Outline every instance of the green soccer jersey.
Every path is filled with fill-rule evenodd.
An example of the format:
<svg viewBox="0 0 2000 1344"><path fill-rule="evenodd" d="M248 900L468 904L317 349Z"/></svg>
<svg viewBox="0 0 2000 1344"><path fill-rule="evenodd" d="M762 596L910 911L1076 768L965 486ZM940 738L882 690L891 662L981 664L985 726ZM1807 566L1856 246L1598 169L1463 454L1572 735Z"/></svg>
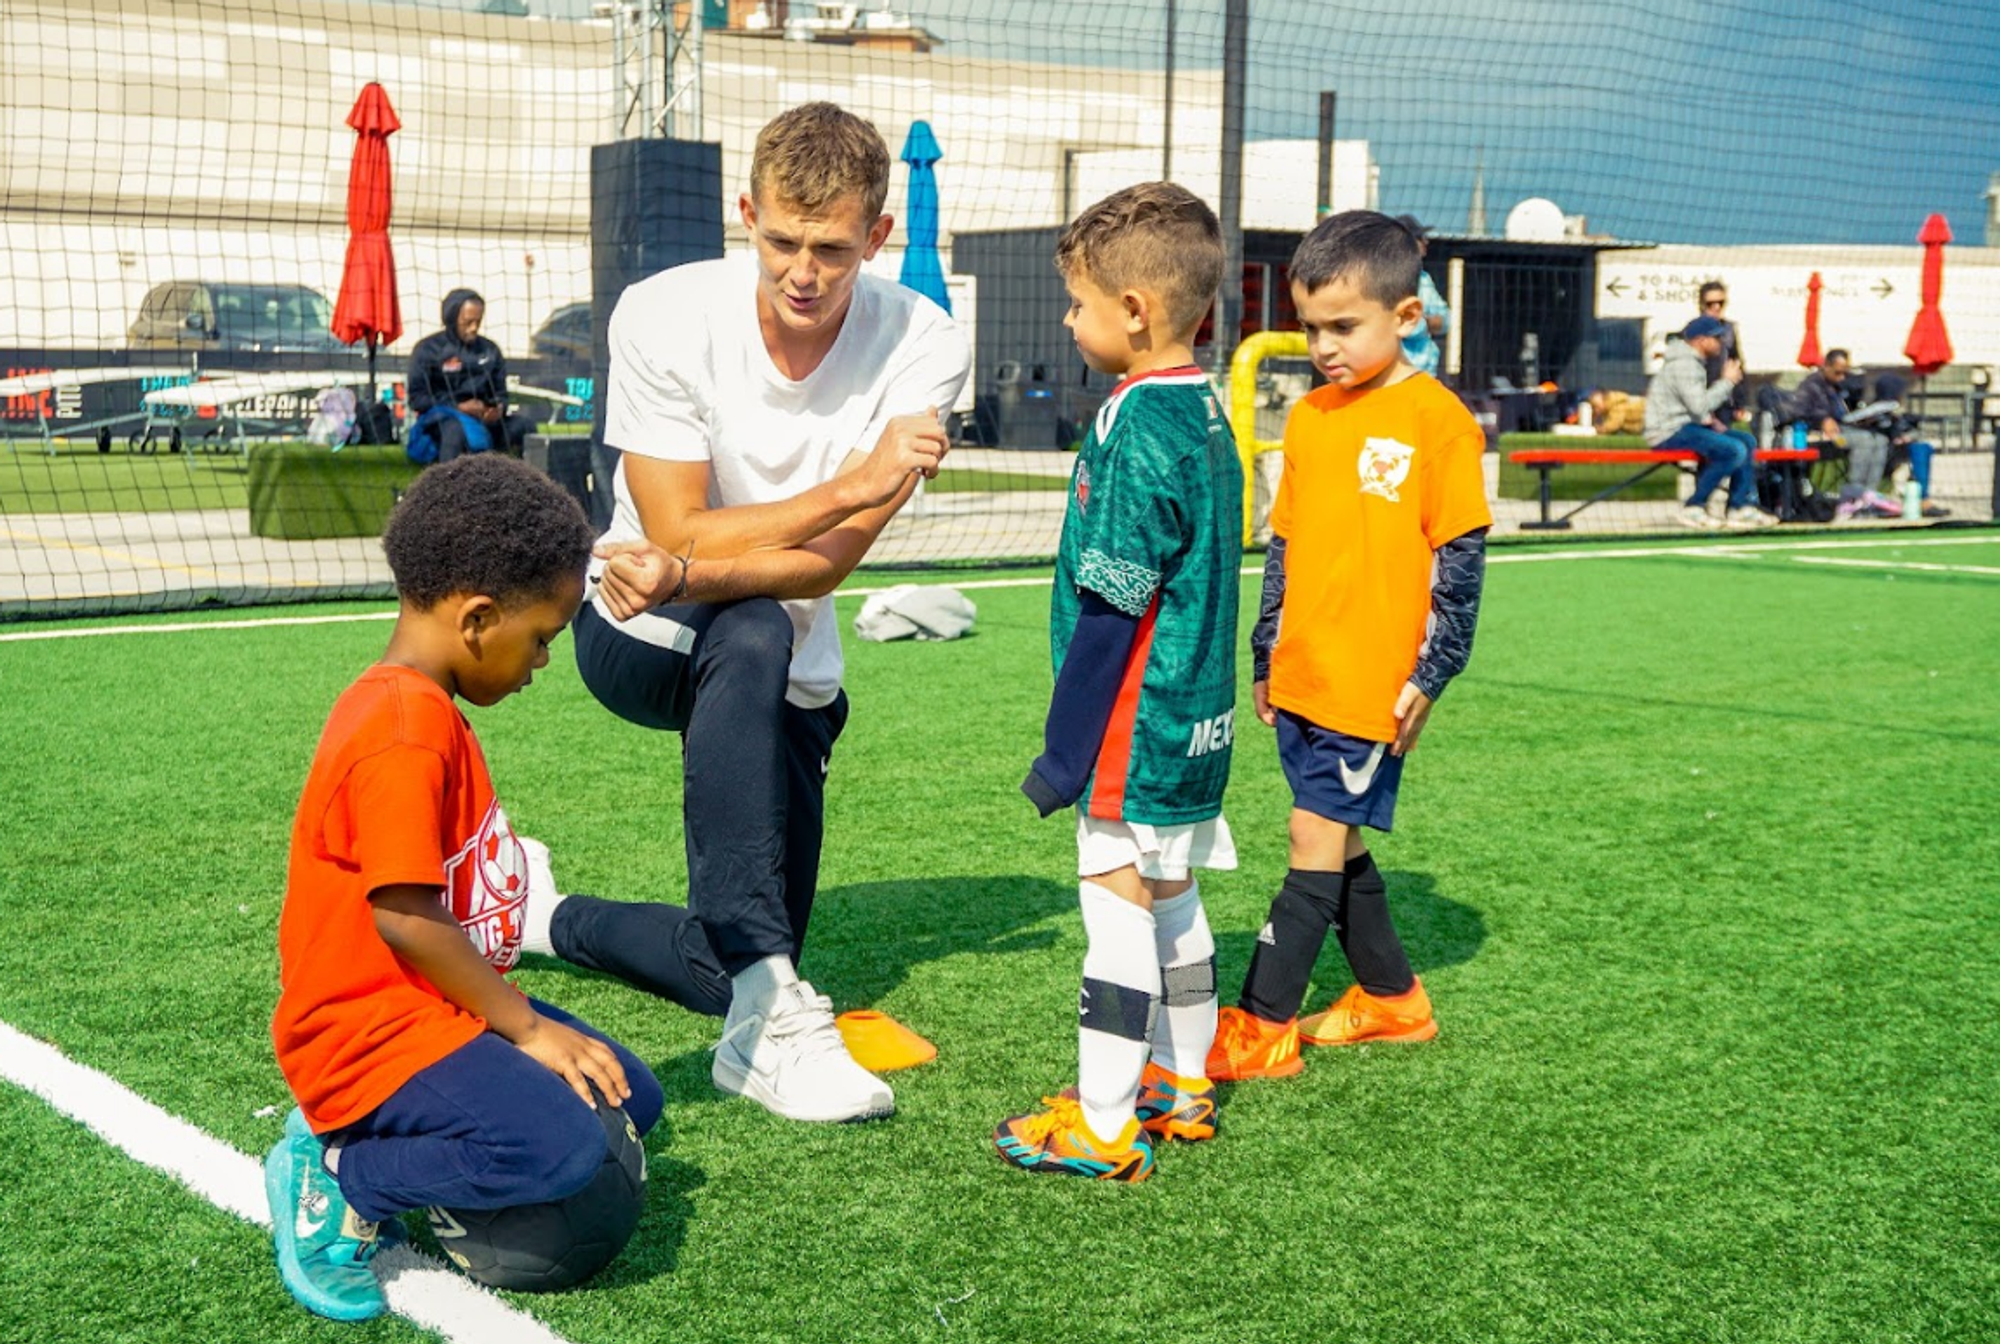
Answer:
<svg viewBox="0 0 2000 1344"><path fill-rule="evenodd" d="M1052 657L1059 675L1078 618L1081 589L1141 621L1092 777L1080 804L1093 817L1154 825L1195 823L1218 816L1229 771L1234 726L1236 643L1244 485L1240 459L1214 387L1200 370L1188 366L1141 375L1121 383L1098 414L1076 462L1059 548L1051 618Z"/></svg>

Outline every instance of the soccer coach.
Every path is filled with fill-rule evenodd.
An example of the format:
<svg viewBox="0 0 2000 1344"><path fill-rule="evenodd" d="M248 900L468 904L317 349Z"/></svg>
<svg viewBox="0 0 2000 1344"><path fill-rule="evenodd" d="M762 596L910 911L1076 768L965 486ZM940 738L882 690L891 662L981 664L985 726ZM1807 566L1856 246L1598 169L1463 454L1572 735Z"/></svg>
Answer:
<svg viewBox="0 0 2000 1344"><path fill-rule="evenodd" d="M952 406L968 373L968 342L946 313L924 296L861 271L888 239L889 151L874 126L828 102L785 111L760 131L740 212L755 253L681 265L628 288L611 317L604 442L621 452L598 586L575 622L576 655L585 684L608 709L639 726L681 733L688 907L571 897L556 904L542 939L531 906L529 943L726 1021L712 1069L715 1084L795 1120L847 1121L892 1113L892 1090L853 1060L839 1034L829 1001L797 974L818 881L826 773L847 715L842 654L831 595L948 449L937 411Z"/></svg>

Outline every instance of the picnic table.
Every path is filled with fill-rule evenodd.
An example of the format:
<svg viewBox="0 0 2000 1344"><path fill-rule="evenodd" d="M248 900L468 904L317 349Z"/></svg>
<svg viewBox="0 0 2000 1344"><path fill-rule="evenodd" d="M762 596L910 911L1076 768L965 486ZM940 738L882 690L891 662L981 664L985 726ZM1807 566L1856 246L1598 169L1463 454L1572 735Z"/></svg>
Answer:
<svg viewBox="0 0 2000 1344"><path fill-rule="evenodd" d="M1569 530L1572 518L1597 503L1615 497L1664 468L1698 465L1699 456L1690 450L1610 448L1539 448L1512 450L1507 455L1509 462L1538 472L1539 519L1521 524L1523 530ZM1552 475L1570 465L1630 466L1637 469L1588 497L1559 517L1552 516ZM1757 449L1752 456L1757 463L1781 464L1780 521L1795 517L1799 474L1820 458L1818 448Z"/></svg>

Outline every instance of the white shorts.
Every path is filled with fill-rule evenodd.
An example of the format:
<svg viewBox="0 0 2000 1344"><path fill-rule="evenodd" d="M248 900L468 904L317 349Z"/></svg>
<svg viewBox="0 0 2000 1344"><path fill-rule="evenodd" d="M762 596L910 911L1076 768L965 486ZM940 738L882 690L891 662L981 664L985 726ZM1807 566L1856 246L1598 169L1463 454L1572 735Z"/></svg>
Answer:
<svg viewBox="0 0 2000 1344"><path fill-rule="evenodd" d="M1089 878L1132 865L1145 879L1174 881L1186 879L1193 867L1232 871L1237 865L1237 857L1227 821L1222 815L1203 822L1163 826L1099 819L1079 811L1077 835L1080 877Z"/></svg>

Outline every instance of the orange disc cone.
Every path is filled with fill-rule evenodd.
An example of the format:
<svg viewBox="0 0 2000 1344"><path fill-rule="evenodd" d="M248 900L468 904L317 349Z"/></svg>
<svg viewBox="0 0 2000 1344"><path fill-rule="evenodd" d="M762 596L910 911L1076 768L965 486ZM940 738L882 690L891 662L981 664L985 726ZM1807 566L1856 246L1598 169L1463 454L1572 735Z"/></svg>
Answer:
<svg viewBox="0 0 2000 1344"><path fill-rule="evenodd" d="M851 1055L864 1069L878 1073L908 1068L925 1063L936 1057L937 1049L932 1043L886 1014L873 1010L854 1010L837 1015L836 1024Z"/></svg>

